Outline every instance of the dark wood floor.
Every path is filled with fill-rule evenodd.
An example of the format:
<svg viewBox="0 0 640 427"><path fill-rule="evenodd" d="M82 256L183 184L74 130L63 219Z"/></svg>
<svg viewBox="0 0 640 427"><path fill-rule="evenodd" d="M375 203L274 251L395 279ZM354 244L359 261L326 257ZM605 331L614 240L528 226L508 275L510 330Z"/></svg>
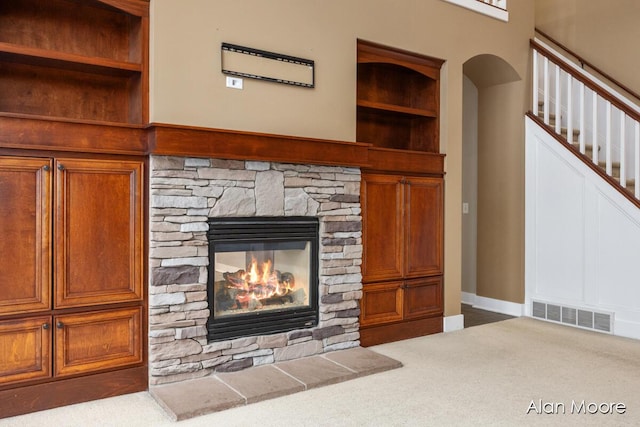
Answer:
<svg viewBox="0 0 640 427"><path fill-rule="evenodd" d="M466 304L461 304L461 312L464 316L464 328L496 322L513 318L512 316L474 308L470 305Z"/></svg>

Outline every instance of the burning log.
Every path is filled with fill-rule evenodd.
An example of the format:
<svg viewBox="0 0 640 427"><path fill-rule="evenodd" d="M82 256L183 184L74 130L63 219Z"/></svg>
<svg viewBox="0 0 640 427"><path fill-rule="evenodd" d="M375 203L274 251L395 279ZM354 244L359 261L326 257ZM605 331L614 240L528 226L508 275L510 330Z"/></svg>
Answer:
<svg viewBox="0 0 640 427"><path fill-rule="evenodd" d="M295 279L293 274L289 272L272 271L270 262L265 262L262 270L258 270L254 260L249 272L241 269L234 272L223 272L223 281L217 282L215 292L216 310L221 311L240 309L255 310L271 305L296 304L304 304L306 294L304 289L295 289Z"/></svg>

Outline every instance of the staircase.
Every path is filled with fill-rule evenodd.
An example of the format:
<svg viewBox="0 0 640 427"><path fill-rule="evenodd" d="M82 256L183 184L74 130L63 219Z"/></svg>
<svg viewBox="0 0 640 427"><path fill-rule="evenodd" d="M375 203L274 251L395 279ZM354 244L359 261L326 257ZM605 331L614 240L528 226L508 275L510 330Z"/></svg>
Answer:
<svg viewBox="0 0 640 427"><path fill-rule="evenodd" d="M530 116L595 170L614 187L640 207L640 107L622 94L594 75L587 72L558 50L538 38L532 41L533 55L533 108Z"/></svg>
<svg viewBox="0 0 640 427"><path fill-rule="evenodd" d="M537 39L531 42L533 49L533 97L532 108L525 120L525 314L533 317L585 329L640 339L640 286L638 281L637 261L640 248L640 107L609 84L590 74L543 41Z"/></svg>
<svg viewBox="0 0 640 427"><path fill-rule="evenodd" d="M611 172L607 174L607 163L603 160L598 160L602 158L602 145L598 145L598 152L594 158L593 143L589 142L585 143L584 152L581 152L580 141L580 129L573 129L571 137L568 137L568 128L561 125L559 134L564 140L570 144L580 157L581 156L586 162L592 162L597 165L602 173L612 177L622 187L630 194L635 194L635 178L626 178L622 184L621 177L621 161L612 161L611 166ZM538 117L544 122L544 101L538 101ZM555 133L556 119L555 114L550 114L548 126Z"/></svg>

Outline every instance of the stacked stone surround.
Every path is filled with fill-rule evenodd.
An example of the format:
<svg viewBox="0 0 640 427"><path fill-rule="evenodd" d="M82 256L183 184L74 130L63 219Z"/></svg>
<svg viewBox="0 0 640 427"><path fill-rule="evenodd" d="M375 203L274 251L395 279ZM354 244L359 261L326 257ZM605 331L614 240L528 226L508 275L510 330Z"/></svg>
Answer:
<svg viewBox="0 0 640 427"><path fill-rule="evenodd" d="M359 346L359 301L362 296L362 229L360 200L360 169L354 168L195 158L152 156L150 162L150 231L149 346L150 384L154 385L201 377L217 372L225 372ZM223 341L208 342L206 323L210 313L207 300L208 256L208 217L241 217L270 216L305 216L318 217L320 222L319 275L319 323L317 327L261 336L252 336Z"/></svg>

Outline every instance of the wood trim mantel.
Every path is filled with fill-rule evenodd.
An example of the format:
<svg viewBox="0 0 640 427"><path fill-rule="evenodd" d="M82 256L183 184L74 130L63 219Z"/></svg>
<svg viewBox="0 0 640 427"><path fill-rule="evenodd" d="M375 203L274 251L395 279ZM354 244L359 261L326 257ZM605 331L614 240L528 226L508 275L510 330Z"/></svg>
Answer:
<svg viewBox="0 0 640 427"><path fill-rule="evenodd" d="M143 156L155 155L212 158L240 160L271 161L285 163L354 167L371 170L444 176L444 154L381 148L368 143L353 142L199 127L154 123L148 126L62 119L6 113L0 113L0 148L12 149Z"/></svg>
<svg viewBox="0 0 640 427"><path fill-rule="evenodd" d="M143 126L137 125L117 124L86 121L76 121L18 114L2 113L0 117L0 148L7 148L33 150L47 150L113 154L144 155L147 151L147 139L146 132Z"/></svg>
<svg viewBox="0 0 640 427"><path fill-rule="evenodd" d="M268 161L361 167L368 165L368 152L369 144L269 134L162 124L152 124L149 129L149 153L156 155L207 157L242 160Z"/></svg>

